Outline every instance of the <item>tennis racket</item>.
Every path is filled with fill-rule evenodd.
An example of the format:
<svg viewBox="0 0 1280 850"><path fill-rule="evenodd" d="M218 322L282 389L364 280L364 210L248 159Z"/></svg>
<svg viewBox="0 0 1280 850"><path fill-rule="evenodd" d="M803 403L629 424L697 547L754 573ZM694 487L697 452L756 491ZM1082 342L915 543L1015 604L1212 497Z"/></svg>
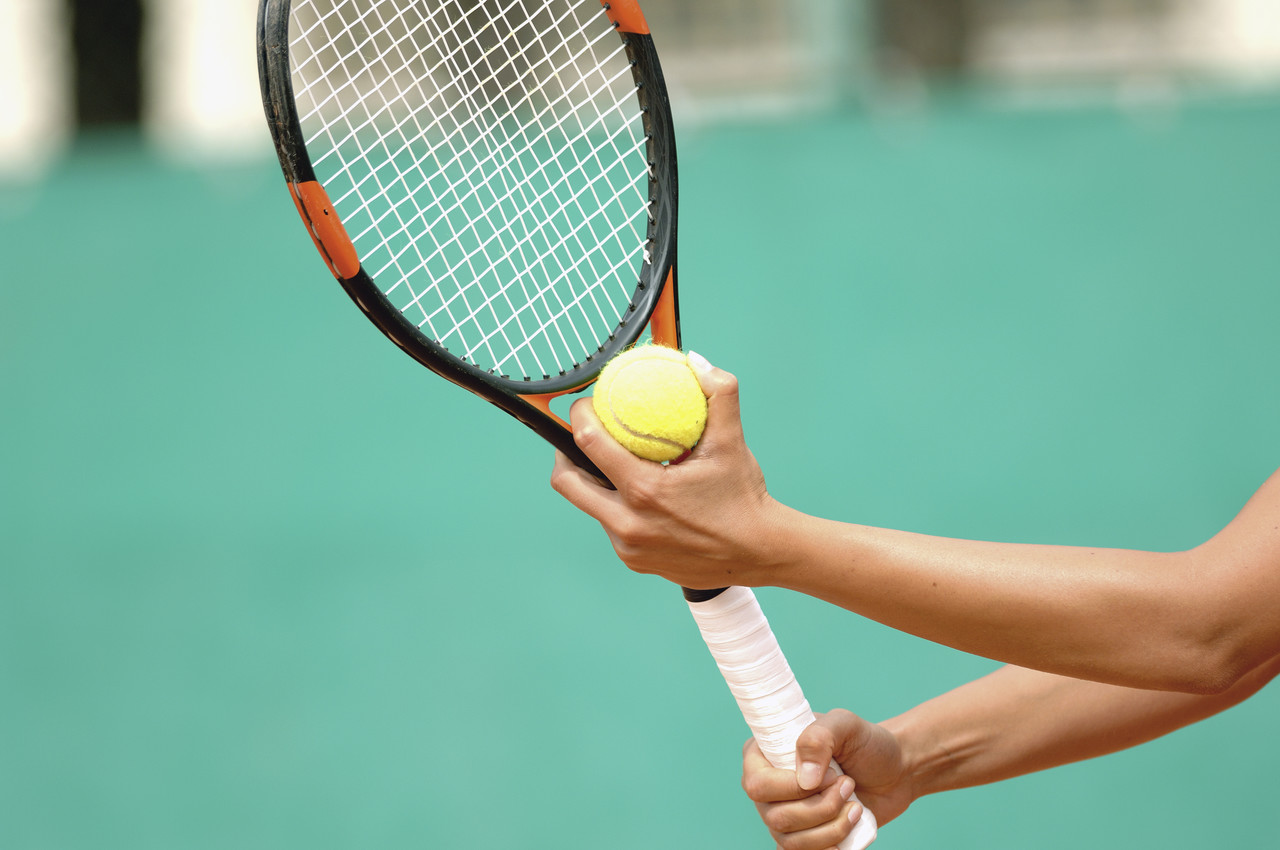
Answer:
<svg viewBox="0 0 1280 850"><path fill-rule="evenodd" d="M609 358L648 335L658 344L681 348L676 282L677 187L675 143L665 83L646 20L635 0L298 0L261 0L258 24L259 71L265 112L290 194L311 238L332 274L373 325L418 363L514 416L584 468L605 479L574 442L570 427L552 408L553 399L589 387ZM814 719L750 590L686 592L689 604L762 750L778 765L794 764L794 739ZM875 823L869 811L845 847L865 847L874 836Z"/></svg>

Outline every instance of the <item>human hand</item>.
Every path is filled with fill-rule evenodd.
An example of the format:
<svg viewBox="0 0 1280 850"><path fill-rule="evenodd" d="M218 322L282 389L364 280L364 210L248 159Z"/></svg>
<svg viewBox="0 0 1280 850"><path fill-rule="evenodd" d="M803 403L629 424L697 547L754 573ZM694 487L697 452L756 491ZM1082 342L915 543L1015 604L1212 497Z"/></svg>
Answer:
<svg viewBox="0 0 1280 850"><path fill-rule="evenodd" d="M661 576L684 587L704 589L735 585L753 586L781 550L777 539L784 526L778 504L769 496L760 467L744 442L740 416L737 378L691 353L688 358L708 399L708 423L699 444L683 462L666 466L636 457L610 437L596 415L588 398L575 402L570 413L576 443L616 487L613 491L558 452L551 480L552 487L574 505L600 522L621 560L633 571Z"/></svg>
<svg viewBox="0 0 1280 850"><path fill-rule="evenodd" d="M888 730L841 709L820 716L797 739L796 770L772 768L753 738L744 747L742 785L781 850L827 850L839 844L852 830L865 804L883 826L906 810L915 797L905 759L897 738ZM845 773L842 777L828 767L833 758Z"/></svg>

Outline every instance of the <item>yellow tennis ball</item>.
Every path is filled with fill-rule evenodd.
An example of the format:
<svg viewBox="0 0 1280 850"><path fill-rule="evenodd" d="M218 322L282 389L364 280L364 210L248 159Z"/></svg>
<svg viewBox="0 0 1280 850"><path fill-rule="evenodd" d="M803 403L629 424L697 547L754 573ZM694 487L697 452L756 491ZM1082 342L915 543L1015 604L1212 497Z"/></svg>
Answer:
<svg viewBox="0 0 1280 850"><path fill-rule="evenodd" d="M593 408L608 432L614 439L639 457L654 461L671 461L686 453L699 441L706 423L707 403L696 376L683 353L674 349L656 345L643 345L624 352L610 361L600 375L593 392Z"/></svg>

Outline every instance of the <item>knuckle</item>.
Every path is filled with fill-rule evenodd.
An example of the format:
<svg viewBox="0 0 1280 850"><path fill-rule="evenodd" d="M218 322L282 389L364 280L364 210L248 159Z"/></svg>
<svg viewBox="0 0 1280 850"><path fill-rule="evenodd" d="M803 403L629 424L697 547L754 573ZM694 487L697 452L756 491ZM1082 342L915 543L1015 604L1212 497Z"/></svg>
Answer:
<svg viewBox="0 0 1280 850"><path fill-rule="evenodd" d="M767 799L767 793L764 784L758 774L753 772L744 772L741 783L743 791L749 799L759 803L769 802Z"/></svg>
<svg viewBox="0 0 1280 850"><path fill-rule="evenodd" d="M826 793L816 805L814 811L815 817L823 821L829 821L833 819L838 815L845 805L845 801L836 793ZM838 784L833 787L838 788Z"/></svg>
<svg viewBox="0 0 1280 850"><path fill-rule="evenodd" d="M815 723L806 728L801 734L796 745L797 752L815 760L819 760L830 753L833 747L834 737L829 729Z"/></svg>
<svg viewBox="0 0 1280 850"><path fill-rule="evenodd" d="M837 818L836 822L831 824L831 846L834 848L840 846L840 842L845 840L854 829L854 824L850 823L848 818Z"/></svg>
<svg viewBox="0 0 1280 850"><path fill-rule="evenodd" d="M611 533L611 541L616 555L630 570L636 573L645 575L652 574L654 570L644 557L643 548L632 545Z"/></svg>
<svg viewBox="0 0 1280 850"><path fill-rule="evenodd" d="M843 816L837 818L824 828L824 832L831 846L835 848L852 832L854 824L850 822L848 818Z"/></svg>
<svg viewBox="0 0 1280 850"><path fill-rule="evenodd" d="M637 510L644 511L653 509L660 501L660 496L658 488L654 482L646 476L638 478L628 485L625 495L627 502Z"/></svg>
<svg viewBox="0 0 1280 850"><path fill-rule="evenodd" d="M644 523L639 522L633 517L629 516L616 520L610 530L616 544L620 548L619 555L625 549L627 553L632 553L643 545L645 534Z"/></svg>
<svg viewBox="0 0 1280 850"><path fill-rule="evenodd" d="M657 575L656 568L649 566L644 562L634 557L624 557L622 559L625 566L634 573L641 575Z"/></svg>
<svg viewBox="0 0 1280 850"><path fill-rule="evenodd" d="M847 818L840 816L847 804L836 794L828 793L811 804L804 806L781 804L759 806L760 816L765 825L778 839L780 845L787 848L835 847L853 829Z"/></svg>
<svg viewBox="0 0 1280 850"><path fill-rule="evenodd" d="M794 831L796 827L794 818L790 817L784 808L779 806L772 806L762 812L762 819L771 832L784 835Z"/></svg>
<svg viewBox="0 0 1280 850"><path fill-rule="evenodd" d="M775 836L778 845L781 850L806 850L808 846L807 842L802 838L796 835L781 834Z"/></svg>
<svg viewBox="0 0 1280 850"><path fill-rule="evenodd" d="M714 394L724 396L737 396L739 393L739 380L735 374L720 369L717 378L716 385L714 389Z"/></svg>
<svg viewBox="0 0 1280 850"><path fill-rule="evenodd" d="M573 437L576 444L586 452L600 441L600 429L586 425L582 425L573 430Z"/></svg>

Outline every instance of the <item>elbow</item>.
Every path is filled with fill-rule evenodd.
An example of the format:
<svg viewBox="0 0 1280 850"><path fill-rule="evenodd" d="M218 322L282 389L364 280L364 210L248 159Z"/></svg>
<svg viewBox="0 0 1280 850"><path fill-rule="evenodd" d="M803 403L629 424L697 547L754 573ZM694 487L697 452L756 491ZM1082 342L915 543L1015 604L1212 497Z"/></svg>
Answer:
<svg viewBox="0 0 1280 850"><path fill-rule="evenodd" d="M1159 689L1199 695L1218 695L1231 690L1261 661L1256 650L1256 645L1234 633L1219 633L1196 641L1182 655L1183 663L1178 670L1169 671Z"/></svg>
<svg viewBox="0 0 1280 850"><path fill-rule="evenodd" d="M1151 688L1200 695L1217 695L1232 690L1257 666L1276 653L1275 636L1265 623L1269 618L1259 617L1256 606L1249 604L1250 592L1235 581L1233 573L1205 566L1219 563L1219 559L1207 559L1197 550L1177 555L1185 569L1168 571L1178 580L1160 596L1162 603L1148 613L1154 616L1150 622L1163 624L1150 633L1159 643L1147 643L1154 663L1149 669L1155 681Z"/></svg>
<svg viewBox="0 0 1280 850"><path fill-rule="evenodd" d="M1171 676L1161 689L1196 695L1212 696L1222 694L1232 689L1240 680L1246 670L1239 670L1230 666L1215 663L1197 666L1178 675Z"/></svg>
<svg viewBox="0 0 1280 850"><path fill-rule="evenodd" d="M1132 656L1121 666L1113 667L1104 674L1096 669L1065 669L1062 674L1078 678L1094 679L1133 689L1202 695L1214 695L1223 693L1233 688L1248 671L1248 666L1218 648L1177 646L1168 644L1154 653L1149 650Z"/></svg>

